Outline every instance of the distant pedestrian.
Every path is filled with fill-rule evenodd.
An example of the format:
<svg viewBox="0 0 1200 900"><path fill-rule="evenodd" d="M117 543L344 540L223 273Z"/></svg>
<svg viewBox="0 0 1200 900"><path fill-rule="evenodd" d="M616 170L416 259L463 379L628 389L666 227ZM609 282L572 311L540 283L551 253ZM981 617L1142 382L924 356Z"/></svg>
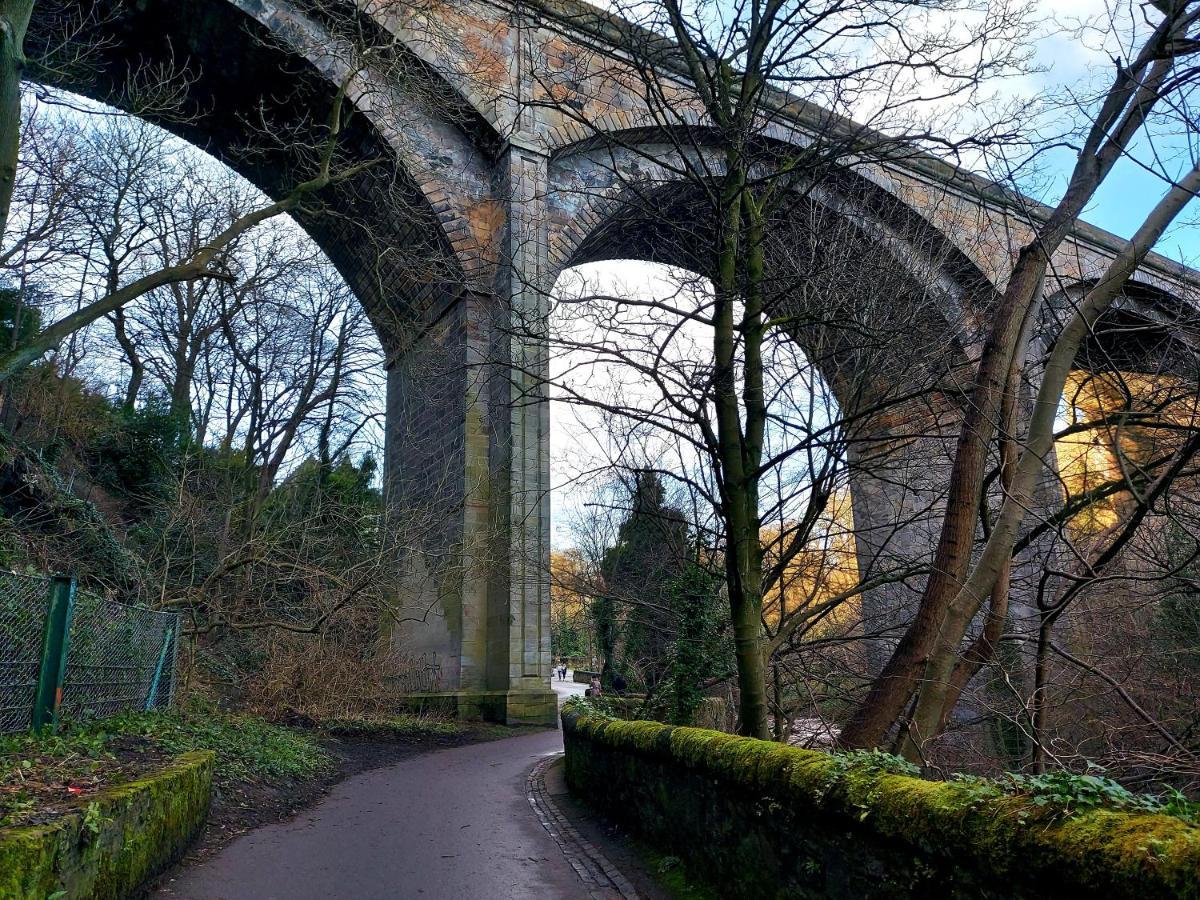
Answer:
<svg viewBox="0 0 1200 900"><path fill-rule="evenodd" d="M591 679L590 696L596 697L597 696L602 696L602 689L599 676L593 675Z"/></svg>

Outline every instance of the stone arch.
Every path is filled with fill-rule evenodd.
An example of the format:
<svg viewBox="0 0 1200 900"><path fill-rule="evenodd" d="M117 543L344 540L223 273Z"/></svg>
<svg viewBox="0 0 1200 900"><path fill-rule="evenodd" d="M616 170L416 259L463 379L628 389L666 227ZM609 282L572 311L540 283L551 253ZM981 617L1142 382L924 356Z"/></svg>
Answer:
<svg viewBox="0 0 1200 900"><path fill-rule="evenodd" d="M1170 374L1193 380L1197 378L1197 362L1200 358L1200 313L1195 304L1169 288L1144 277L1134 277L1125 286L1120 296L1095 324L1076 357L1076 367L1090 371L1114 370L1145 375ZM1048 297L1042 314L1040 347L1047 351L1053 346L1055 336L1073 312L1076 304L1099 279L1089 278L1069 283Z"/></svg>
<svg viewBox="0 0 1200 900"><path fill-rule="evenodd" d="M507 397L488 393L508 379L491 352L501 339L490 332L508 296L496 286L506 261L499 255L511 198L499 174L500 143L492 126L424 60L406 58L398 80L370 68L349 84L350 105L339 144L348 164L369 159L378 163L295 217L334 263L369 313L389 358L383 487L389 510L417 511L386 525L421 532L401 553L395 569L396 609L404 610L411 556L425 558L433 569L420 579L437 587L429 613L447 626L430 663L455 704L465 695L460 711L552 723L555 697L549 690L549 636L529 641L521 625L511 625L507 547L495 542L500 505L485 494L511 467ZM40 70L43 82L116 106L170 130L220 159L269 196L281 196L310 171L296 146L320 133L314 110L326 110L344 77L324 23L305 15L303 2L247 0L96 0L107 12L87 37L92 48L85 68ZM188 68L183 101L168 117L137 107L123 89L129 72L143 68ZM27 49L37 59L56 34L56 7L39 2ZM87 13L92 0L60 0L70 13ZM539 592L529 588L526 618L538 614ZM404 648L393 642L400 682ZM390 41L397 55L407 53L403 42Z"/></svg>
<svg viewBox="0 0 1200 900"><path fill-rule="evenodd" d="M723 163L693 134L687 140L696 149L685 158L676 144L665 141L652 130L634 128L609 136L599 135L561 147L549 159L550 283L561 269L607 252L602 247L605 229L626 229L631 210L653 206L653 198L670 198L683 187L676 172L685 166L719 175ZM842 219L853 219L874 243L890 245L898 263L928 285L947 322L952 323L964 345L975 339L977 313L994 291L993 282L951 238L936 228L920 211L883 186L868 172L846 170L804 190L807 197ZM648 221L662 217L652 208L642 218ZM642 252L659 252L647 245Z"/></svg>
<svg viewBox="0 0 1200 900"><path fill-rule="evenodd" d="M265 4L251 0L113 0L88 35L86 66L41 68L36 75L43 82L122 108L170 130L221 160L273 198L280 196L307 171L295 147L298 139L317 133L316 111L329 109L339 81L335 58L314 49L332 41L324 26L289 4ZM341 142L347 161L378 160L379 165L328 192L319 209L303 210L295 216L340 271L369 312L389 354L425 319L472 282L491 277L488 269L493 255L470 216L492 202L485 122L422 61L403 67L412 84L375 83L370 71L350 86L351 103ZM187 96L167 113L139 108L125 88L132 72L184 72L179 82ZM35 59L56 36L59 24L50 4L36 5L28 50ZM87 3L67 2L66 11L86 15L91 9ZM408 105L391 101L408 91L416 99Z"/></svg>
<svg viewBox="0 0 1200 900"><path fill-rule="evenodd" d="M833 258L818 283L830 292L828 315L816 315L810 298L804 326L793 326L791 336L823 375L851 419L861 416L848 450L860 572L867 578L920 569L932 553L961 414L961 389L981 308L993 294L990 283L957 248L918 217L908 215L897 199L850 175L812 191L788 210L788 220L776 224L784 232L768 251L769 276L785 310L792 294L804 290L813 270ZM703 241L702 202L651 164L642 165L641 179L614 188L595 201L599 170L607 170L614 183L635 170L630 159L624 172L594 161L590 168L574 156L552 160L551 175L569 182L558 201L557 268L609 259L637 259L669 264L710 276L692 250ZM915 575L873 590L864 600L866 628L889 638L897 637L918 597L922 577ZM897 333L911 333L914 320L927 343L887 340ZM858 343L846 335L858 326L871 337ZM874 663L881 666L888 643L880 640ZM651 154L637 154L640 166ZM615 155L605 147L606 163Z"/></svg>
<svg viewBox="0 0 1200 900"><path fill-rule="evenodd" d="M669 184L678 177L670 170L686 166L716 174L724 169L714 141L705 139L710 129L696 113L681 112L680 119L690 125L673 127L679 137L664 137L663 128L622 110L595 121L591 135L579 134L579 126L558 128L548 136L550 181L555 194L551 212L555 217L550 249L551 262L560 266L573 255L583 238L614 210L626 205L629 184ZM964 202L947 182L934 187L900 177L882 164L861 164L843 169L831 183L818 186L811 192L827 205L841 207L845 214L855 216L882 241L899 244L901 261L914 270L923 269L923 277L939 280L942 289L966 307L953 317L968 323L997 287L992 272L996 249L981 235L981 222L968 223L956 210ZM770 122L760 138L782 152L804 147L811 142L798 123ZM982 211L977 197L965 202L977 214ZM937 246L937 263L928 258L925 248Z"/></svg>

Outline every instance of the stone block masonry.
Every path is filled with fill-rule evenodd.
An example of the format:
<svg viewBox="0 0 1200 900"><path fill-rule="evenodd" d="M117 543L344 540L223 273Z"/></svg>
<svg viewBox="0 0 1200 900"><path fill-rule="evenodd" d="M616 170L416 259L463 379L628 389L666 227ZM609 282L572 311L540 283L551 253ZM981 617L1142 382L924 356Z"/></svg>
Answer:
<svg viewBox="0 0 1200 900"><path fill-rule="evenodd" d="M667 70L659 84L673 117L666 122L646 103L633 28L578 0L459 0L440 4L366 3L355 27L378 39L396 64L365 72L350 85L341 161L370 166L297 219L334 263L369 313L389 358L385 475L389 528L403 548L395 564L396 615L382 637L396 652L396 679L443 694L447 705L516 721L555 720L550 684L548 316L550 292L563 269L589 262L638 258L705 272L696 237L714 230L681 167L720 172L720 140L683 77ZM802 350L832 361L821 372L830 386L878 386L854 402L889 410L850 450L859 569L863 576L927 568L948 470L943 458L957 433L961 385L942 375L970 371L994 300L1040 207L934 158L860 164L798 200L786 226L793 230L766 262L775 285L814 284L806 255L839 261L814 318L859 321L873 334L891 334L895 322L920 335L860 353L846 353L837 336L857 329L795 330ZM120 102L130 71L187 70L188 135L271 196L282 196L311 162L303 149L321 144L324 113L339 95L348 62L335 20L292 0L113 0L89 36L87 67L46 67L31 75L107 102ZM1099 275L1122 245L1117 237L1080 225L1053 259L1054 279L1065 291ZM882 583L863 597L878 666L908 619L920 577ZM1152 254L1135 279L1182 310L1200 291L1197 274ZM763 125L762 139L785 146L807 147L824 118L780 95L780 112ZM53 4L35 4L30 56L61 40ZM687 122L697 158L683 157L661 127ZM896 410L892 400L923 391L936 395ZM262 143L261 123L289 140Z"/></svg>
<svg viewBox="0 0 1200 900"><path fill-rule="evenodd" d="M877 763L704 730L586 716L568 706L562 714L569 788L665 852L679 856L730 898L825 898L829 900L1023 900L1200 898L1200 829L1172 816L1097 810L1066 816L983 783L930 781L891 773Z"/></svg>
<svg viewBox="0 0 1200 900"><path fill-rule="evenodd" d="M0 896L6 900L44 900L50 896L64 900L122 900L180 856L207 819L210 801L214 754L208 750L181 755L169 768L130 783L107 789L81 803L80 808L49 824L0 829Z"/></svg>

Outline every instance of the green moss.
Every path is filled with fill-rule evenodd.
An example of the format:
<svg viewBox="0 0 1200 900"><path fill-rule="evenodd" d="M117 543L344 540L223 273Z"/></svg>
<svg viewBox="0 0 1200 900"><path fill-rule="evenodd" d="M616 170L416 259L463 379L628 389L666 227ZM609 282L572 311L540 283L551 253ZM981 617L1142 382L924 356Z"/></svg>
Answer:
<svg viewBox="0 0 1200 900"><path fill-rule="evenodd" d="M14 900L41 899L63 890L67 897L120 898L130 894L180 854L201 827L208 813L214 758L212 752L194 752L180 757L174 764L157 773L96 794L71 813L48 825L0 829L0 896Z"/></svg>
<svg viewBox="0 0 1200 900"><path fill-rule="evenodd" d="M937 783L904 773L903 764L883 754L828 754L705 730L642 722L615 722L566 707L563 718L569 785L601 803L644 834L729 882L730 896L756 896L769 883L787 896L821 896L828 871L868 872L862 860L875 859L874 875L862 876L862 896L1022 897L1027 896L1200 897L1200 827L1173 816L1100 809L1070 815L976 778Z"/></svg>
<svg viewBox="0 0 1200 900"><path fill-rule="evenodd" d="M665 746L669 739L672 728L655 722L635 721L604 721L598 731L598 736L611 746L643 752L650 752Z"/></svg>

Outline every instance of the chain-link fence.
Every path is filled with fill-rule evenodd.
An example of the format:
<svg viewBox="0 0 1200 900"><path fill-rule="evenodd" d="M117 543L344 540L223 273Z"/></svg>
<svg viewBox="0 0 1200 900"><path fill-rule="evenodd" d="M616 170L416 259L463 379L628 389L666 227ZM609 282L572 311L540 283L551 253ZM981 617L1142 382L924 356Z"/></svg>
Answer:
<svg viewBox="0 0 1200 900"><path fill-rule="evenodd" d="M68 659L63 690L62 713L75 719L107 717L123 710L161 707L170 704L178 615L124 605L81 591L76 597L70 630Z"/></svg>
<svg viewBox="0 0 1200 900"><path fill-rule="evenodd" d="M38 681L48 597L48 583L46 578L0 573L0 733L29 729Z"/></svg>
<svg viewBox="0 0 1200 900"><path fill-rule="evenodd" d="M76 720L108 716L124 710L161 708L170 704L173 693L180 619L178 612L161 612L120 604L86 592L76 592L71 582L0 573L0 732L21 731L57 712Z"/></svg>

